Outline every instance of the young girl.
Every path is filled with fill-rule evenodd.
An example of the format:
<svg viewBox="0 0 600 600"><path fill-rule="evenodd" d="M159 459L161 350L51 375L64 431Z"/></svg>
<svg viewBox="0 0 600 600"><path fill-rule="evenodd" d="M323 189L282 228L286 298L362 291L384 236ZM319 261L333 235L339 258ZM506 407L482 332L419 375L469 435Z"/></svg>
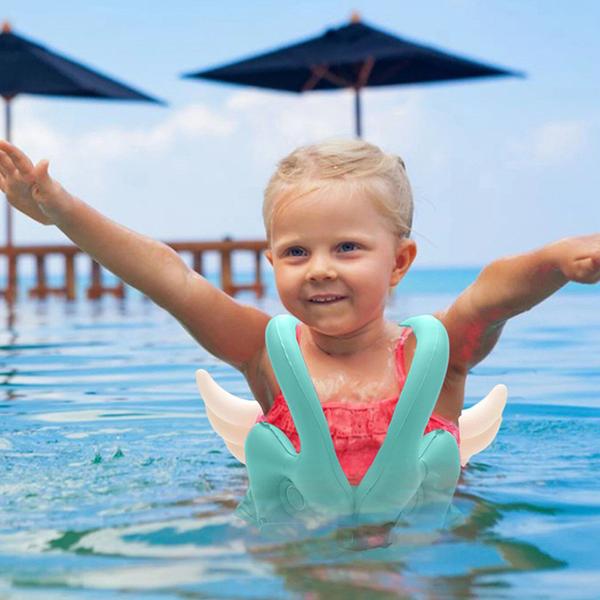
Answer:
<svg viewBox="0 0 600 600"><path fill-rule="evenodd" d="M383 440L416 346L411 332L383 319L388 293L402 280L416 257L417 245L410 237L413 207L411 191L402 160L362 141L336 141L300 148L282 160L266 188L263 212L269 247L265 255L273 267L277 288L284 307L302 322L296 334L332 433L335 450L350 483L357 484L367 470ZM256 308L240 304L190 269L171 248L116 224L68 192L48 174L48 161L33 165L25 153L0 140L0 186L13 206L43 224L55 224L80 248L128 284L140 290L173 315L205 349L242 372L268 421L280 427L298 448L297 433L267 357L264 335L269 316ZM458 437L458 421L463 405L467 372L493 349L507 320L535 306L570 281L593 283L600 281L600 234L564 239L532 252L491 262L448 309L435 313L448 331L451 358L443 386L427 430L443 428Z"/></svg>

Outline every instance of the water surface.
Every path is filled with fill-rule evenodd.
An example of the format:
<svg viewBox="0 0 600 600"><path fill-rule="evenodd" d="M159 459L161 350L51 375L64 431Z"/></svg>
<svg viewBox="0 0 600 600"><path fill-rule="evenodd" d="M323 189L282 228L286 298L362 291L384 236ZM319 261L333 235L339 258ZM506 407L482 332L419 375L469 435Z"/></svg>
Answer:
<svg viewBox="0 0 600 600"><path fill-rule="evenodd" d="M483 397L498 381L509 385L510 400L497 441L466 468L454 502L465 518L462 524L431 539L411 539L395 554L353 559L328 555L322 540L308 539L291 544L268 542L231 517L247 486L246 473L211 430L195 388L194 370L205 367L230 392L250 398L247 386L239 374L198 347L172 318L135 294L123 302L112 299L70 304L58 299L18 303L11 321L5 307L1 307L0 360L0 596L4 598L111 598L115 597L174 598L470 598L600 598L598 546L600 542L600 294L598 288L571 286L547 302L508 324L498 347L470 376L467 388L467 405ZM445 307L476 272L418 271L389 306L390 317L397 319ZM282 309L272 296L260 302L247 299L273 315Z"/></svg>

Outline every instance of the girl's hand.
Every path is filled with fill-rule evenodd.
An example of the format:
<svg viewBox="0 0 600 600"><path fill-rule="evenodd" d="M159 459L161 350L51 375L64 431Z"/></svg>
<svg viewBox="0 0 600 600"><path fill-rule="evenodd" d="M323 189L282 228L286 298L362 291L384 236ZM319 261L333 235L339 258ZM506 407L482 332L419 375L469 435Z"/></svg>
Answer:
<svg viewBox="0 0 600 600"><path fill-rule="evenodd" d="M583 283L592 284L600 282L600 234L594 234L592 235L568 238L561 240L556 243L557 256L559 269L568 280Z"/></svg>
<svg viewBox="0 0 600 600"><path fill-rule="evenodd" d="M20 211L37 221L46 225L56 223L54 216L59 214L61 209L67 207L71 197L62 187L59 183L51 178L48 173L48 161L44 160L34 166L30 159L20 150L4 140L0 140L0 189L5 193L10 204Z"/></svg>

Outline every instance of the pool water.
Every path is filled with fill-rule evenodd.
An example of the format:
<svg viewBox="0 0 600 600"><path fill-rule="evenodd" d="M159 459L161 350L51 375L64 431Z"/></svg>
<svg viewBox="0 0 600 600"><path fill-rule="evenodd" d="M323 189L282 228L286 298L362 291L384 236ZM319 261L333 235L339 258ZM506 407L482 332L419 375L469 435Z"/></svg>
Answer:
<svg viewBox="0 0 600 600"><path fill-rule="evenodd" d="M245 468L232 458L211 429L195 387L194 371L201 366L233 394L251 397L242 376L198 347L171 317L135 293L123 302L108 298L98 302L21 301L11 313L2 305L0 388L0 598L397 598L600 598L600 287L570 286L550 300L509 323L496 350L469 376L467 405L481 398L499 381L509 387L509 404L496 442L465 469L454 503L464 516L461 524L431 539L418 539L381 559L359 554L355 559L323 553L323 541L306 539L288 543L265 540L231 517L247 486ZM446 307L466 280L463 272L422 271L390 302L389 317L397 319ZM244 298L272 314L282 311L273 294L260 301Z"/></svg>

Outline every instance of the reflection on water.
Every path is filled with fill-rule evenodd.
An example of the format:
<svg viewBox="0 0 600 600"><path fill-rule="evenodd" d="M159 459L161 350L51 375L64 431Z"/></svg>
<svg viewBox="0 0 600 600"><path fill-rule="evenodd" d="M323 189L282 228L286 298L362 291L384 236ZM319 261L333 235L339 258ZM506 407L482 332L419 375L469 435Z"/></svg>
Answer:
<svg viewBox="0 0 600 600"><path fill-rule="evenodd" d="M466 393L469 404L486 394L496 382L507 383L511 397L497 442L464 470L454 504L461 517L445 531L396 528L391 546L381 546L382 532L376 529L332 527L272 537L262 535L232 515L246 488L245 469L232 458L210 427L195 389L194 370L201 366L232 393L249 397L247 386L238 374L197 347L169 317L141 298L68 305L58 300L19 304L0 336L0 597L101 598L128 593L149 598L444 598L599 597L597 545L600 538L599 466L600 450L597 434L600 417L600 317L597 309L599 294L564 294L508 325L499 349L472 373ZM450 298L442 294L410 295L395 301L389 312L396 319L446 306ZM260 306L272 314L279 311L276 301L264 300ZM345 541L355 540L353 551Z"/></svg>

